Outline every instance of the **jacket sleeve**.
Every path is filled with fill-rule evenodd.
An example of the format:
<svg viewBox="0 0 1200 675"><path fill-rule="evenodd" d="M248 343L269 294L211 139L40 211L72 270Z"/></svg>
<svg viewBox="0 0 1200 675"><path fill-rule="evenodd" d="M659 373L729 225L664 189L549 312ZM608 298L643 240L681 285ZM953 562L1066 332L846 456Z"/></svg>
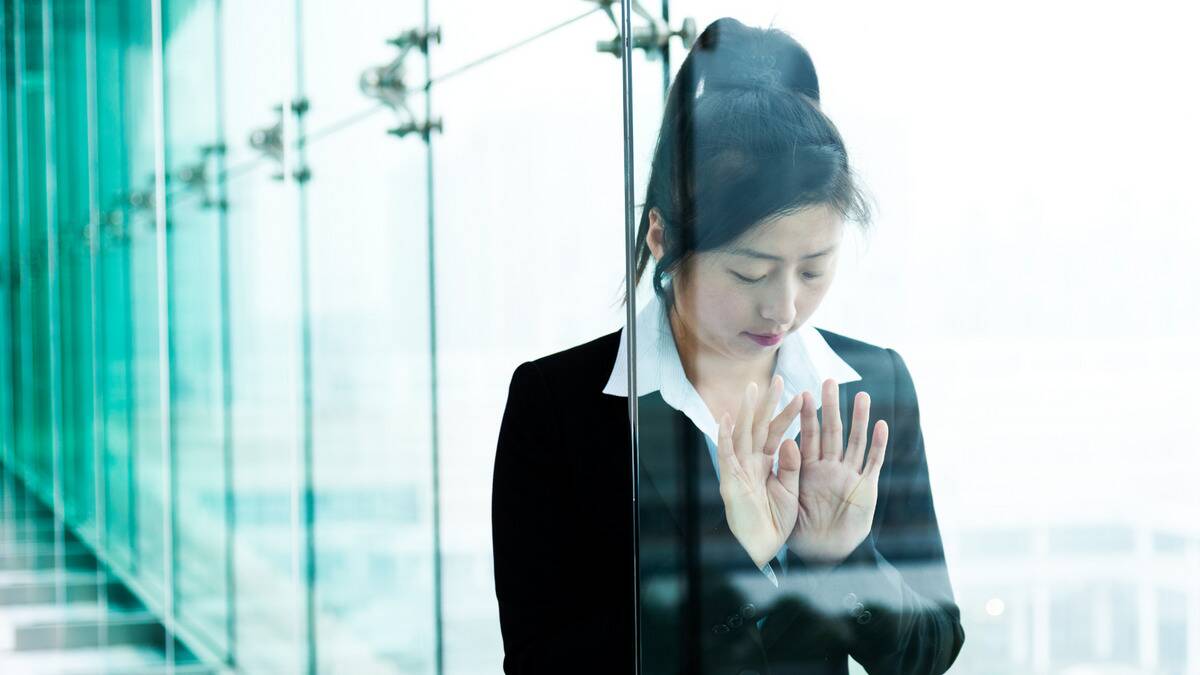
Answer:
<svg viewBox="0 0 1200 675"><path fill-rule="evenodd" d="M762 628L771 663L785 663L806 649L807 636L817 631L833 640L840 651L847 652L871 674L939 675L950 669L966 639L950 583L933 503L915 390L909 371L899 354L888 348L895 374L895 417L881 481L880 499L871 532L846 559L831 569L818 571L805 567L803 561L789 551L789 566L782 597Z"/></svg>
<svg viewBox="0 0 1200 675"><path fill-rule="evenodd" d="M527 675L573 672L633 672L633 663L623 663L624 649L607 649L598 654L597 645L624 645L633 641L632 635L620 634L628 622L614 616L616 604L595 605L585 597L585 586L572 562L582 561L572 506L570 472L563 469L568 463L563 456L564 434L546 384L536 364L525 361L513 373L499 435L494 466L491 510L495 583L504 652L504 673Z"/></svg>

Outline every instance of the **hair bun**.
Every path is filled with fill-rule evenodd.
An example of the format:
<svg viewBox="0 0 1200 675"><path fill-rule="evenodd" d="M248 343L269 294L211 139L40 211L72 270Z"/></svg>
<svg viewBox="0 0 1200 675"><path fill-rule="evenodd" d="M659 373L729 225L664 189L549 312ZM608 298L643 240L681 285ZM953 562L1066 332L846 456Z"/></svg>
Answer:
<svg viewBox="0 0 1200 675"><path fill-rule="evenodd" d="M779 88L799 92L819 102L819 86L816 72L808 52L792 37L780 29L752 29L734 18L726 17L717 20L708 25L693 46L688 58L694 62L694 77L702 82L704 91Z"/></svg>

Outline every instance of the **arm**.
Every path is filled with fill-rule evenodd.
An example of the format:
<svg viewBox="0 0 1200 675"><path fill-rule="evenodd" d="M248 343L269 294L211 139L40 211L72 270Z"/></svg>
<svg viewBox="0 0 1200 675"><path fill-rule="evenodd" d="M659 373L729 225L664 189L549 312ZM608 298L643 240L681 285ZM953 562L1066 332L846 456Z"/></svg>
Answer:
<svg viewBox="0 0 1200 675"><path fill-rule="evenodd" d="M510 675L573 672L632 672L632 662L625 663L626 645L633 641L622 629L630 623L617 615L621 603L598 603L588 594L587 577L574 563L588 559L579 546L568 471L563 471L561 419L536 364L522 363L513 374L499 435L493 475L492 516L494 572L504 650L504 672Z"/></svg>
<svg viewBox="0 0 1200 675"><path fill-rule="evenodd" d="M787 661L816 625L871 673L939 674L948 670L960 651L965 638L951 588L933 504L915 389L902 357L888 349L895 372L895 443L888 451L888 492L869 534L847 558L830 569L813 569L789 551L789 572L783 584L789 598L764 624L764 641L773 660Z"/></svg>

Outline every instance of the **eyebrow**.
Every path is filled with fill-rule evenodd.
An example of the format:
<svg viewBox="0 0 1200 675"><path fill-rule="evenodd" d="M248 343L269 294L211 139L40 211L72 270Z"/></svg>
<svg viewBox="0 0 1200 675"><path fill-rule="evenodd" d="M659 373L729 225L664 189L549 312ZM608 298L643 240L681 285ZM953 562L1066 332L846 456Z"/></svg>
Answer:
<svg viewBox="0 0 1200 675"><path fill-rule="evenodd" d="M741 247L730 251L730 254L775 261L783 261L783 258L765 253L750 248ZM807 260L819 257L827 254L833 251L834 247L831 246L823 250L803 256L801 260Z"/></svg>

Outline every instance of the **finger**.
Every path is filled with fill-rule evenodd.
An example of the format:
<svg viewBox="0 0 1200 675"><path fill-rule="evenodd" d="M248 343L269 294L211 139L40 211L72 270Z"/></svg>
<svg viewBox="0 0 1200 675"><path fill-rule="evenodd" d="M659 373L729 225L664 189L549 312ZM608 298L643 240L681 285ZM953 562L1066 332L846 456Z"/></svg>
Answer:
<svg viewBox="0 0 1200 675"><path fill-rule="evenodd" d="M767 455L773 455L777 446L768 446L771 417L777 405L782 392L783 381L781 375L775 375L772 379L766 396L762 397L756 409L752 432L754 448L758 451Z"/></svg>
<svg viewBox="0 0 1200 675"><path fill-rule="evenodd" d="M720 483L724 483L728 480L732 480L738 471L737 460L734 453L734 445L732 435L732 426L730 417L728 413L723 413L719 424L717 453L718 459Z"/></svg>
<svg viewBox="0 0 1200 675"><path fill-rule="evenodd" d="M765 453L767 448L773 449L779 447L785 433L801 410L802 406L802 395L796 395L789 403L771 422L764 450Z"/></svg>
<svg viewBox="0 0 1200 675"><path fill-rule="evenodd" d="M801 428L801 441L800 450L804 464L817 461L820 456L820 425L816 413L816 403L810 392L804 391L802 395Z"/></svg>
<svg viewBox="0 0 1200 675"><path fill-rule="evenodd" d="M842 425L840 416L837 381L827 378L823 383L822 389L821 432L821 447L820 456L823 461L831 459L840 460L842 456Z"/></svg>
<svg viewBox="0 0 1200 675"><path fill-rule="evenodd" d="M748 467L749 458L752 453L752 424L757 396L757 384L752 382L746 387L738 413L737 420L732 431L734 446L734 452L740 464L744 467Z"/></svg>
<svg viewBox="0 0 1200 675"><path fill-rule="evenodd" d="M871 446L866 468L865 473L871 476L873 480L878 480L886 453L886 446L889 433L889 428L885 420L878 420L875 425Z"/></svg>
<svg viewBox="0 0 1200 675"><path fill-rule="evenodd" d="M860 391L855 397L854 401L852 421L844 461L857 472L861 471L863 462L867 439L867 431L869 422L870 402L869 394Z"/></svg>
<svg viewBox="0 0 1200 675"><path fill-rule="evenodd" d="M799 497L799 480L803 459L799 448L794 439L789 438L783 441L780 447L780 453L778 479L788 492Z"/></svg>

